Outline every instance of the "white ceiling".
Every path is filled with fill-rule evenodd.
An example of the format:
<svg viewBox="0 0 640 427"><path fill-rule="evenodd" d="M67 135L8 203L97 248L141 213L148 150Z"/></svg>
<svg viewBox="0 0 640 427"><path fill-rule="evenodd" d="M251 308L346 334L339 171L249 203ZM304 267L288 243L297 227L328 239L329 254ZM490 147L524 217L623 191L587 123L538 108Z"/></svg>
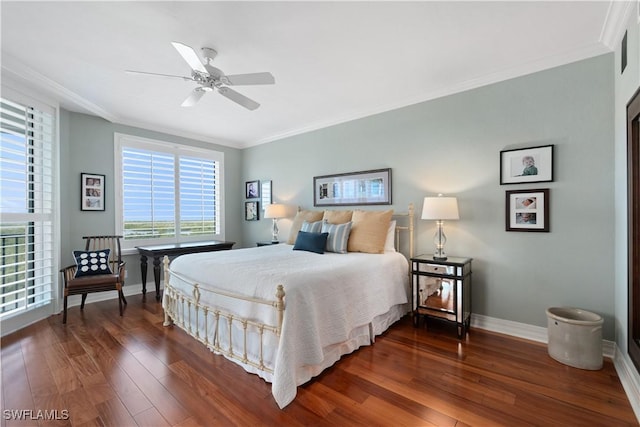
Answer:
<svg viewBox="0 0 640 427"><path fill-rule="evenodd" d="M609 52L616 42L612 30L621 12L619 3L606 1L488 2L268 2L1 2L2 78L27 79L49 97L58 101L63 108L97 115L111 121L237 147L246 147L415 103ZM212 64L228 74L270 71L276 78L275 86L235 86L236 90L260 103L262 107L250 112L216 93L209 93L194 107L179 106L196 84L185 80L127 74L126 69L189 76L189 68L170 43L177 40L195 48L210 47L219 52Z"/></svg>

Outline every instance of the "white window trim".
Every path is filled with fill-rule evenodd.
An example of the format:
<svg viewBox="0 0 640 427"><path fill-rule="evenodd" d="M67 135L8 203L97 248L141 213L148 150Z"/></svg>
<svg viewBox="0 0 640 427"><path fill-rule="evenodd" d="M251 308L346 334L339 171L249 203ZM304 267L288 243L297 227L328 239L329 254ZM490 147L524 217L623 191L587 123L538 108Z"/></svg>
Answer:
<svg viewBox="0 0 640 427"><path fill-rule="evenodd" d="M21 84L8 76L3 76L3 82L0 89L4 98L48 112L54 115L55 129L53 133L54 143L54 148L52 152L53 160L53 195L52 236L55 242L61 242L60 225L60 121L60 111L58 103L52 99L44 97L40 94ZM60 312L62 304L62 296L59 271L61 263L60 254L60 245L55 243L52 247L53 270L51 303L25 312L19 312L2 318L0 330L0 336L5 336L48 317L56 313Z"/></svg>
<svg viewBox="0 0 640 427"><path fill-rule="evenodd" d="M217 218L220 232L214 235L182 236L178 235L171 239L150 239L122 240L122 254L136 254L135 246L141 246L165 244L179 242L186 242L202 240L224 240L225 236L224 169L224 153L219 151L206 149L175 143L120 133L114 133L114 186L116 219L115 217L116 233L120 233L124 227L123 211L122 164L122 146L130 146L157 151L161 151L178 155L208 158L219 162L219 182L217 183L219 190L217 201L218 205L219 218ZM176 175L176 186L180 183Z"/></svg>

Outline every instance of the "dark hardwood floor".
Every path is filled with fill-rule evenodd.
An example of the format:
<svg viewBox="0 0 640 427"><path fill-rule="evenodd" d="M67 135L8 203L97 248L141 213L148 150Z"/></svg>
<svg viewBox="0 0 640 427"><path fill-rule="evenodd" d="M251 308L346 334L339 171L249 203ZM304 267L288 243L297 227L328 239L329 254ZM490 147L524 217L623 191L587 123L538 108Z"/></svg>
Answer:
<svg viewBox="0 0 640 427"><path fill-rule="evenodd" d="M413 328L409 318L403 319L376 340L375 345L362 348L342 359L315 379L299 388L297 399L283 410L278 409L270 393L270 385L220 356L216 356L176 327L164 328L161 305L151 298L131 296L123 318L119 316L116 300L87 305L82 314L78 307L71 307L67 325L62 325L60 316L54 316L4 338L1 343L2 426L25 425L120 426L255 426L259 425L298 426L362 425L371 426L555 426L629 426L638 424L611 361L606 359L601 371L585 371L566 366L551 359L544 345L475 329L462 341L457 341L454 329L433 321L428 328ZM17 421L18 415L26 415L29 420Z"/></svg>

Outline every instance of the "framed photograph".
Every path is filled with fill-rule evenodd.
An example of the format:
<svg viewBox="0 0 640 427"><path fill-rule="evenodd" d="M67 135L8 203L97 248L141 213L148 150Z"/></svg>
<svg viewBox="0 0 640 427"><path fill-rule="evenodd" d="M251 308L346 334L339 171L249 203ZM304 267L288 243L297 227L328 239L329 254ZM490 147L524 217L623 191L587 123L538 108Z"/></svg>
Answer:
<svg viewBox="0 0 640 427"><path fill-rule="evenodd" d="M258 180L254 181L250 181L246 182L246 198L248 199L252 199L259 198L260 196L260 182L261 181Z"/></svg>
<svg viewBox="0 0 640 427"><path fill-rule="evenodd" d="M81 211L105 211L105 175L81 173Z"/></svg>
<svg viewBox="0 0 640 427"><path fill-rule="evenodd" d="M262 209L265 210L267 206L271 204L272 202L272 181L268 180L270 181L262 181L261 184L261 197Z"/></svg>
<svg viewBox="0 0 640 427"><path fill-rule="evenodd" d="M248 221L255 221L259 220L259 209L258 211L259 202L255 201L249 201L245 202L245 220Z"/></svg>
<svg viewBox="0 0 640 427"><path fill-rule="evenodd" d="M553 145L541 146L521 149L507 150L500 151L500 184L548 182L553 181Z"/></svg>
<svg viewBox="0 0 640 427"><path fill-rule="evenodd" d="M506 191L506 231L518 231L549 232L549 189L533 189L535 190Z"/></svg>
<svg viewBox="0 0 640 427"><path fill-rule="evenodd" d="M391 168L382 169L332 175L313 177L314 193L314 206L368 205L389 205L392 203L391 192Z"/></svg>

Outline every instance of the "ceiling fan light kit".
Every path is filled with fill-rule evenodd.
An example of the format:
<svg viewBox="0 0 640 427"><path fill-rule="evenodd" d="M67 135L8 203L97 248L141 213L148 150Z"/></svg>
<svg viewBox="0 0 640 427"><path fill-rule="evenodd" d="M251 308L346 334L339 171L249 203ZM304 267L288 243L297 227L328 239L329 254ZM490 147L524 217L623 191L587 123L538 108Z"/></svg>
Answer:
<svg viewBox="0 0 640 427"><path fill-rule="evenodd" d="M203 62L195 51L189 46L179 42L172 42L172 44L192 70L191 77L127 70L128 73L143 74L179 78L196 82L198 85L180 106L187 107L195 105L206 92L213 92L216 88L219 94L236 103L250 110L256 110L261 104L226 86L243 85L252 85L275 84L275 78L268 72L231 75L225 75L223 71L211 65L212 60L217 56L217 52L212 48L202 47Z"/></svg>

